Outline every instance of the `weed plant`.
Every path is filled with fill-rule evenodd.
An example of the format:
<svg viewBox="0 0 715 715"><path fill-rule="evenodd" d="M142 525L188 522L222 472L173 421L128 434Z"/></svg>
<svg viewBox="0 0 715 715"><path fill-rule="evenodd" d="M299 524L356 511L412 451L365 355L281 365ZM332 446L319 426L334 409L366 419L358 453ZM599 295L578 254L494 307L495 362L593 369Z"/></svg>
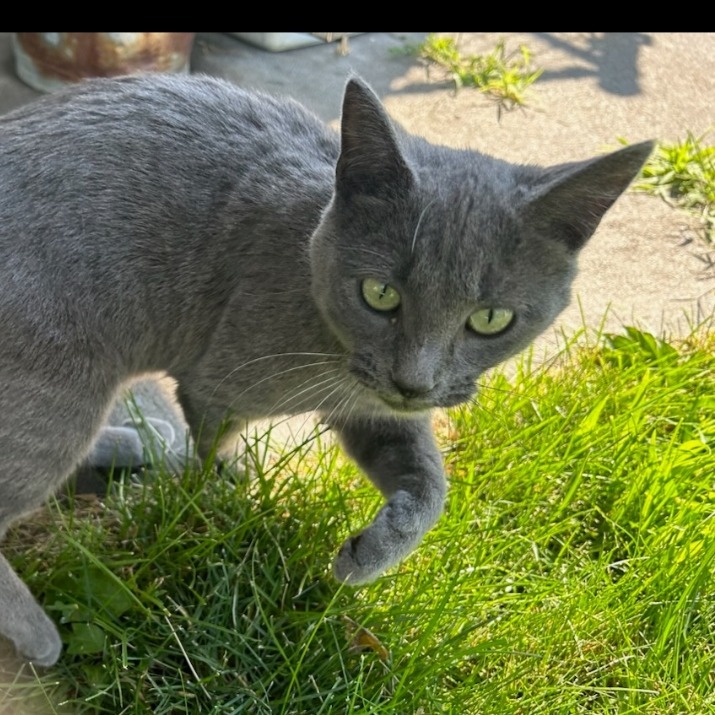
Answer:
<svg viewBox="0 0 715 715"><path fill-rule="evenodd" d="M463 55L453 37L430 34L414 51L431 66L441 68L451 78L457 89L464 87L475 87L496 101L501 109L509 109L526 104L526 90L541 76L542 70L532 67L532 57L529 48L522 44L516 52L507 53L504 41L499 42L491 52L481 55Z"/></svg>
<svg viewBox="0 0 715 715"><path fill-rule="evenodd" d="M706 240L711 244L715 243L715 146L706 143L707 133L699 137L689 132L684 140L673 143L666 142L659 144L654 154L642 171L642 178L634 187L639 190L658 195L669 203L698 214L701 218Z"/></svg>

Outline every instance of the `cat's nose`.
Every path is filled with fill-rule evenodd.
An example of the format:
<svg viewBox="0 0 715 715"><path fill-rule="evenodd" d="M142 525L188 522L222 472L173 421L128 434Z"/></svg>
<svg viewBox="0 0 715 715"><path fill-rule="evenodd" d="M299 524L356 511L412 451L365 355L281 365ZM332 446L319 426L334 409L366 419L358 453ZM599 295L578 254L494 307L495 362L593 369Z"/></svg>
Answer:
<svg viewBox="0 0 715 715"><path fill-rule="evenodd" d="M390 374L395 390L407 399L417 399L426 395L434 390L441 352L441 344L435 340L414 340L404 342L397 351Z"/></svg>
<svg viewBox="0 0 715 715"><path fill-rule="evenodd" d="M435 384L425 382L411 381L407 381L402 378L394 377L392 379L393 384L398 392L404 397L408 399L413 399L421 397L429 393L433 388Z"/></svg>

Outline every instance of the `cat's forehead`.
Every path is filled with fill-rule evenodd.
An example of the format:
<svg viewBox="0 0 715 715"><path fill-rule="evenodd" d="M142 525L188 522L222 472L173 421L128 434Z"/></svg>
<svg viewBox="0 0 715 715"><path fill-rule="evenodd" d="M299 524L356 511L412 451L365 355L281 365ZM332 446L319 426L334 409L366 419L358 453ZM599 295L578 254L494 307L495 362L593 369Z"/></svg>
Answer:
<svg viewBox="0 0 715 715"><path fill-rule="evenodd" d="M475 201L483 200L485 208L502 198L508 198L515 194L520 194L526 186L526 175L523 167L477 151L432 145L416 137L411 137L404 146L411 172L415 181L415 190L428 194L454 198L472 195Z"/></svg>
<svg viewBox="0 0 715 715"><path fill-rule="evenodd" d="M485 293L493 292L503 280L507 271L511 269L518 255L519 234L516 219L508 204L498 200L488 201L472 192L455 189L452 193L443 191L425 201L417 216L412 217L413 231L406 227L406 238L409 245L409 282L430 286L435 282L429 279L437 275L442 285L448 282L455 294L474 299Z"/></svg>

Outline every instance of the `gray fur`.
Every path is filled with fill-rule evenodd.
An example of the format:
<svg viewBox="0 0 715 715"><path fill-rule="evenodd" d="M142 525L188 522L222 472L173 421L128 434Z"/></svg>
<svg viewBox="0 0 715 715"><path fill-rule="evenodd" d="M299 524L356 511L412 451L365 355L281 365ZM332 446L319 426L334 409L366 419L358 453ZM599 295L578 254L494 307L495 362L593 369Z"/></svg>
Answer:
<svg viewBox="0 0 715 715"><path fill-rule="evenodd" d="M600 159L546 169L516 166L477 153L434 146L393 126L374 94L357 79L346 85L341 139L297 104L247 92L209 78L153 77L95 81L43 99L0 120L0 454L0 537L10 523L42 502L85 458L108 459L113 437L121 445L129 433L100 432L114 400L130 379L161 371L177 381L177 396L201 455L207 454L224 423L237 430L253 419L314 410L335 427L346 448L387 500L373 523L343 546L334 565L337 578L355 584L370 581L410 553L441 514L446 488L441 459L430 432L429 410L468 401L482 372L528 344L567 304L578 251L649 154L650 144L637 145ZM12 640L22 656L44 666L55 663L62 647L55 627L0 555L0 633ZM479 307L510 307L517 319L501 336L481 337L465 328L469 315ZM376 312L361 299L360 281L367 276L395 286L403 298L398 311Z"/></svg>

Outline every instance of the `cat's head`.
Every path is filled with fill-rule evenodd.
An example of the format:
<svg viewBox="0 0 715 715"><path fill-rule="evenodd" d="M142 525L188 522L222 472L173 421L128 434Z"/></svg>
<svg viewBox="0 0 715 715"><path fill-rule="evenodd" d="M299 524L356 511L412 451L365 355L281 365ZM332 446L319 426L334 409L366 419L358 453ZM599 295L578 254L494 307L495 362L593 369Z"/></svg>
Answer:
<svg viewBox="0 0 715 715"><path fill-rule="evenodd" d="M370 89L354 78L347 85L343 104L341 153L336 169L335 193L311 242L313 294L322 315L350 356L350 370L357 380L393 410L407 412L457 404L471 398L479 375L529 344L568 304L578 253L608 209L635 176L653 147L648 141L593 160L546 168L517 166L474 152L435 146L394 126Z"/></svg>

